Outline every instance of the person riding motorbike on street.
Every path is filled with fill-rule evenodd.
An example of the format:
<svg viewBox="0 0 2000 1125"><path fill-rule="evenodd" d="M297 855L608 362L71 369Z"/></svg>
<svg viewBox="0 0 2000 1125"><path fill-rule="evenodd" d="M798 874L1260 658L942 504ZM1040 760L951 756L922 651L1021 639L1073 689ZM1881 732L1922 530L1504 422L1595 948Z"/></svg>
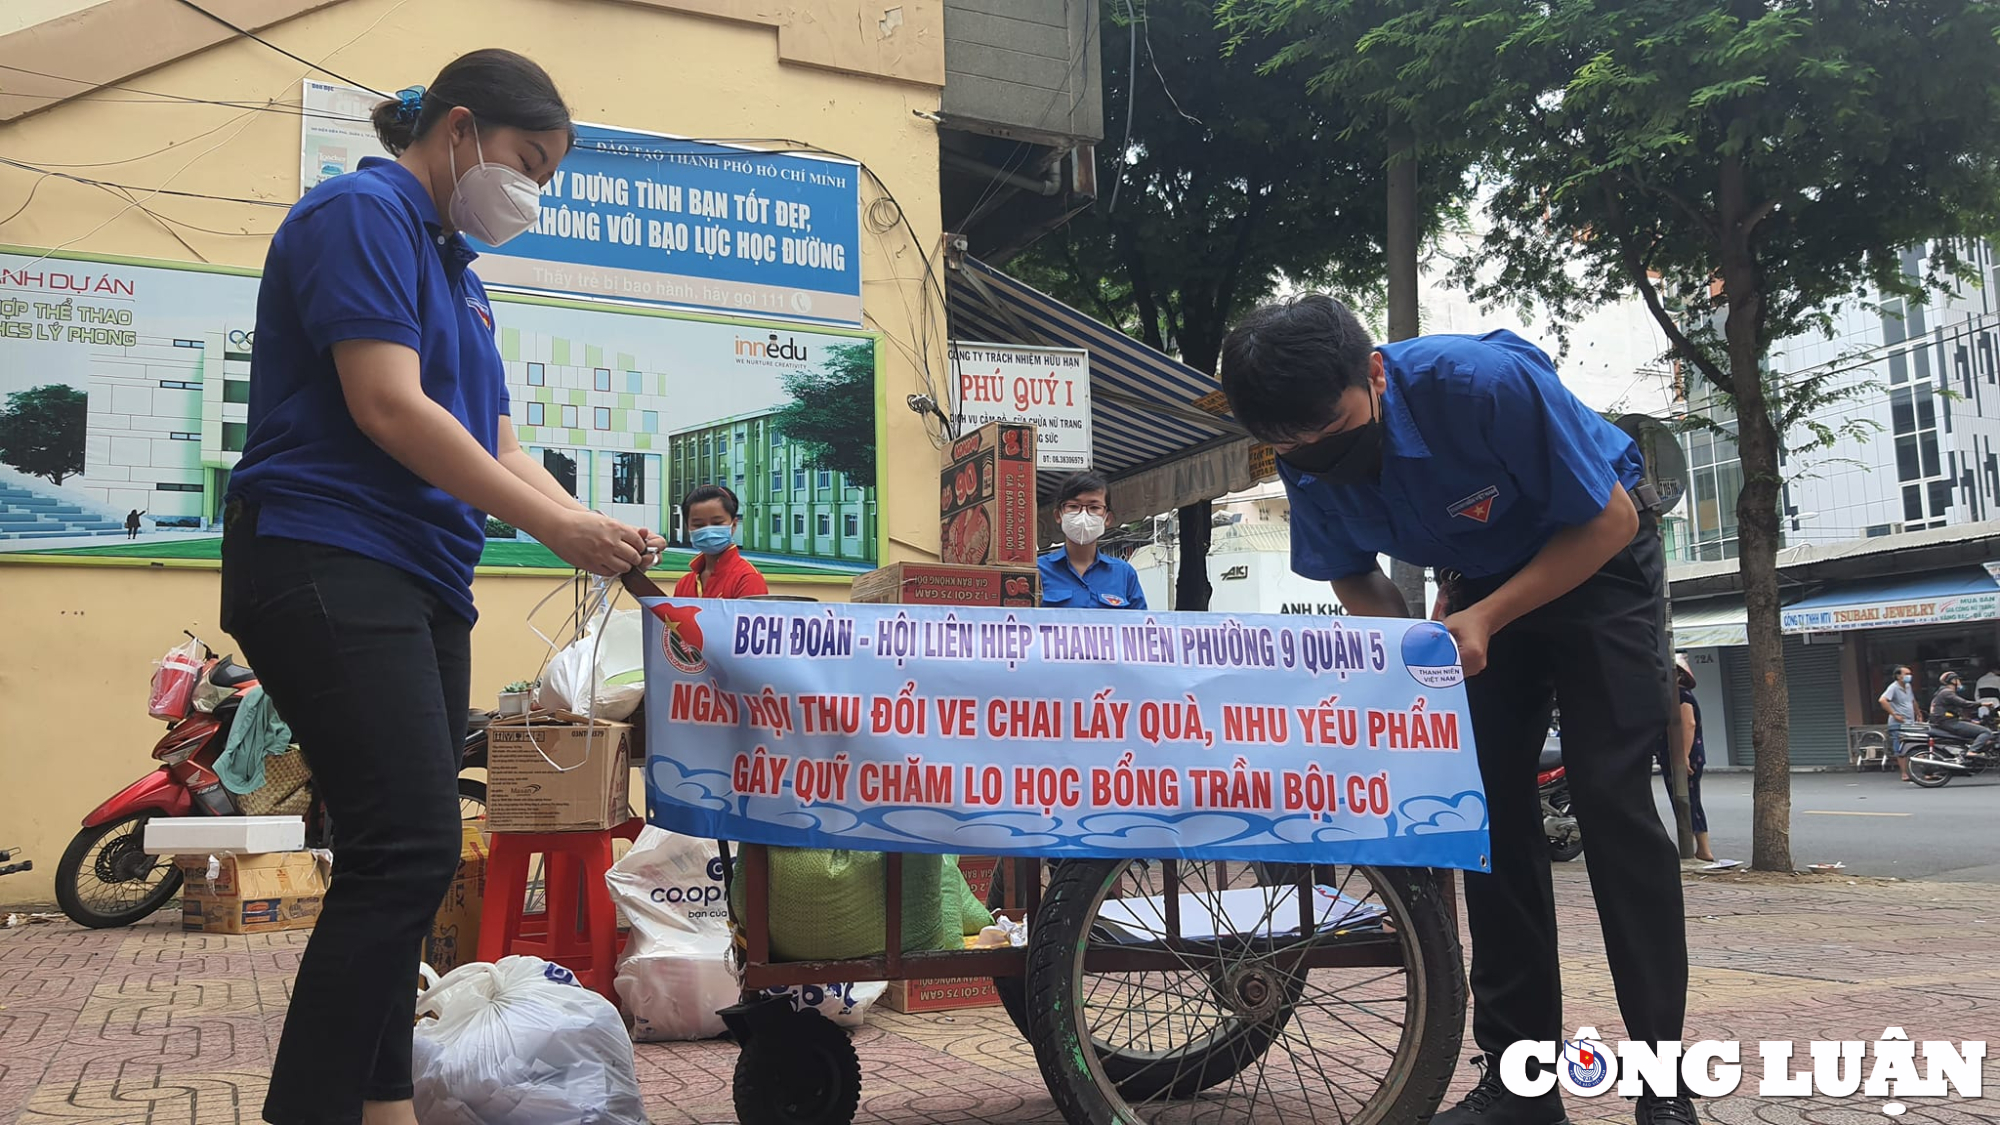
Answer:
<svg viewBox="0 0 2000 1125"><path fill-rule="evenodd" d="M1983 750L1995 737L1995 732L1968 720L1972 716L1978 716L1980 709L1979 704L1958 694L1963 682L1956 672L1948 672L1941 678L1939 691L1934 695L1930 708L1930 724L1934 731L1940 731L1968 740L1970 750Z"/></svg>

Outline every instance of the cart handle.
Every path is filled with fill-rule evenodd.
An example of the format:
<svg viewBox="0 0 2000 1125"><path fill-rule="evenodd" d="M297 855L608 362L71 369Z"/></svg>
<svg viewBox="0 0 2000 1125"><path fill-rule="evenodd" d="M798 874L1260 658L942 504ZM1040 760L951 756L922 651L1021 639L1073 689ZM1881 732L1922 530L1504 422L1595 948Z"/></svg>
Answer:
<svg viewBox="0 0 2000 1125"><path fill-rule="evenodd" d="M635 598L662 598L666 596L659 586L641 569L635 569L622 576L621 581L626 591Z"/></svg>

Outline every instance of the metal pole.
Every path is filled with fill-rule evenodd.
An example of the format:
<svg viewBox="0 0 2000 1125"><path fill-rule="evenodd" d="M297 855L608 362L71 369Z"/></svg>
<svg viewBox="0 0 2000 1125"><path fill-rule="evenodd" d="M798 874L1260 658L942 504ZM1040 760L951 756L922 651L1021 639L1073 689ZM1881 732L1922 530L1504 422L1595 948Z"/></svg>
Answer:
<svg viewBox="0 0 2000 1125"><path fill-rule="evenodd" d="M1675 648L1670 617L1662 607L1662 637L1669 666L1669 710L1666 728L1667 750L1665 762L1681 860L1685 861L1695 857L1695 844L1691 824L1691 806L1688 788L1688 772L1678 753L1684 734L1674 658ZM1663 522L1655 522L1655 533L1662 537L1661 551L1664 567L1665 551Z"/></svg>

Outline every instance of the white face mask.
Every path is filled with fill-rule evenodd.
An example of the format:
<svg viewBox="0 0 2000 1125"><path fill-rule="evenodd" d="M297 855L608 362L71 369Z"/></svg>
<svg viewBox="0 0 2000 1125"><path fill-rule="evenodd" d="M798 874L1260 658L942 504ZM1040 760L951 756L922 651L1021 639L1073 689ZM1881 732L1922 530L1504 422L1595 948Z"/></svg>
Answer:
<svg viewBox="0 0 2000 1125"><path fill-rule="evenodd" d="M456 173L455 154L450 159L456 186L449 204L450 221L457 230L490 246L499 246L530 229L538 221L540 188L534 180L520 171L504 165L485 162L475 126L475 146L481 161L460 176Z"/></svg>
<svg viewBox="0 0 2000 1125"><path fill-rule="evenodd" d="M1075 512L1063 515L1060 525L1065 535L1070 541L1080 545L1090 545L1096 543L1102 536L1106 528L1106 521L1104 517L1085 512Z"/></svg>

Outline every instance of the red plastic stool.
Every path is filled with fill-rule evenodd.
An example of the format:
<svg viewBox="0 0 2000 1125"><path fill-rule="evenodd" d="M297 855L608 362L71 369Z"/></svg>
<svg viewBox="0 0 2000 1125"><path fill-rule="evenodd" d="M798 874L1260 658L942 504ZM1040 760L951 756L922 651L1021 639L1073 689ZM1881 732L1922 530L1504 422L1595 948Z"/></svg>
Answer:
<svg viewBox="0 0 2000 1125"><path fill-rule="evenodd" d="M616 828L598 831L543 833L492 833L478 947L478 960L491 963L509 955L532 955L559 965L573 972L579 983L616 1003L614 984L620 944L615 912L604 877L613 865L613 838L635 841L645 821L635 817ZM524 914L531 857L539 852L544 858L545 911Z"/></svg>

